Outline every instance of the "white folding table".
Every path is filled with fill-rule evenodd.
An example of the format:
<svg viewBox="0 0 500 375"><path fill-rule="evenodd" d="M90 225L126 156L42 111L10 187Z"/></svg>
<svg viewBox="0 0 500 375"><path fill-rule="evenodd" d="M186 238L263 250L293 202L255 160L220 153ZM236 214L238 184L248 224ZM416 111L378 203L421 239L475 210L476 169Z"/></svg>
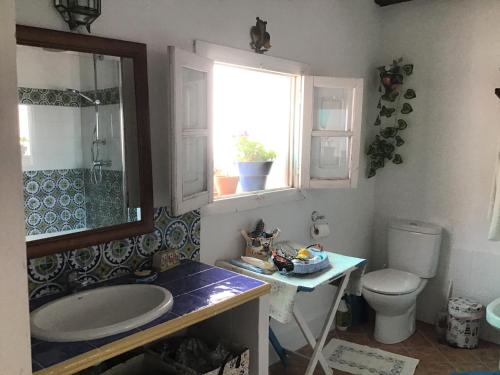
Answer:
<svg viewBox="0 0 500 375"><path fill-rule="evenodd" d="M304 375L312 375L319 361L325 373L331 375L332 371L322 353L328 334L334 321L339 304L347 288L360 291L361 277L367 260L329 252L328 253L331 266L324 270L309 275L284 275L278 272L269 275L257 273L237 266L225 261L218 261L216 265L268 282L272 285L271 300L275 297L279 299L279 295L285 288L296 292L291 299L299 292L313 292L319 285L330 284L337 286L336 293L321 332L320 337L316 340L304 317L292 300L290 307L292 316L297 323L308 344L313 348L313 352ZM270 332L273 346L283 360L283 349L274 334ZM283 322L282 315L274 317L271 309L271 317Z"/></svg>

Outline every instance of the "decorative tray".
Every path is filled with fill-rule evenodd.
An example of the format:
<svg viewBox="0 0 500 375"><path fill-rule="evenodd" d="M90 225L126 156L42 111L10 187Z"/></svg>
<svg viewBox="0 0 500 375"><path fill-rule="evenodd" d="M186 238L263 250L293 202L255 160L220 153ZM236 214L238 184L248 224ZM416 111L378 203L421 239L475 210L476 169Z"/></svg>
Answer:
<svg viewBox="0 0 500 375"><path fill-rule="evenodd" d="M298 274L307 274L316 272L328 267L330 264L328 256L325 252L314 252L315 254L313 258L309 260L305 261L294 259L292 261L294 267L292 272Z"/></svg>

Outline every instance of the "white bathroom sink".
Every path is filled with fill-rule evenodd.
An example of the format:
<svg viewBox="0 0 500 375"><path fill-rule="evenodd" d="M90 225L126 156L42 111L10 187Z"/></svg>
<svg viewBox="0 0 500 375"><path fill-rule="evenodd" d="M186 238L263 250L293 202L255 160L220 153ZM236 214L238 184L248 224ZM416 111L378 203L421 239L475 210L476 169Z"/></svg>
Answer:
<svg viewBox="0 0 500 375"><path fill-rule="evenodd" d="M33 311L30 316L32 337L46 341L61 342L82 341L100 338L124 332L148 323L168 312L173 307L173 296L167 289L152 285L131 284L98 288L63 297L47 304Z"/></svg>
<svg viewBox="0 0 500 375"><path fill-rule="evenodd" d="M489 304L487 305L486 312L486 319L489 324L498 329L500 329L500 297Z"/></svg>

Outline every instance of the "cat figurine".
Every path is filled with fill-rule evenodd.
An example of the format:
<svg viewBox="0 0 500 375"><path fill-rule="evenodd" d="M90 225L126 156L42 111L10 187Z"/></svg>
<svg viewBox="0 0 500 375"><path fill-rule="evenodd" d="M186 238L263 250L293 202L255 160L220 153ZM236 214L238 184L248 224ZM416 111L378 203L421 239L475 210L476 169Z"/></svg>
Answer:
<svg viewBox="0 0 500 375"><path fill-rule="evenodd" d="M271 48L270 39L270 34L266 30L267 21L263 21L258 16L256 19L257 21L255 26L252 26L250 31L251 41L250 45L254 50L255 52L259 53L263 53L267 51Z"/></svg>

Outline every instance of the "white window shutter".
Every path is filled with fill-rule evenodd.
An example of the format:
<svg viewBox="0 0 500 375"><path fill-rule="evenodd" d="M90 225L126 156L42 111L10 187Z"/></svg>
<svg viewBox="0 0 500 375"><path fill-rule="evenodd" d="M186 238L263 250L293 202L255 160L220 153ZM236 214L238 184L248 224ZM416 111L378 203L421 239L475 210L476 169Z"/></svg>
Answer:
<svg viewBox="0 0 500 375"><path fill-rule="evenodd" d="M315 188L356 187L358 182L363 89L363 79L306 76L304 80L303 123L300 188Z"/></svg>
<svg viewBox="0 0 500 375"><path fill-rule="evenodd" d="M171 207L174 215L180 215L201 207L211 202L213 198L212 116L212 99L213 61L169 45L169 101L171 158L170 162L171 200Z"/></svg>

